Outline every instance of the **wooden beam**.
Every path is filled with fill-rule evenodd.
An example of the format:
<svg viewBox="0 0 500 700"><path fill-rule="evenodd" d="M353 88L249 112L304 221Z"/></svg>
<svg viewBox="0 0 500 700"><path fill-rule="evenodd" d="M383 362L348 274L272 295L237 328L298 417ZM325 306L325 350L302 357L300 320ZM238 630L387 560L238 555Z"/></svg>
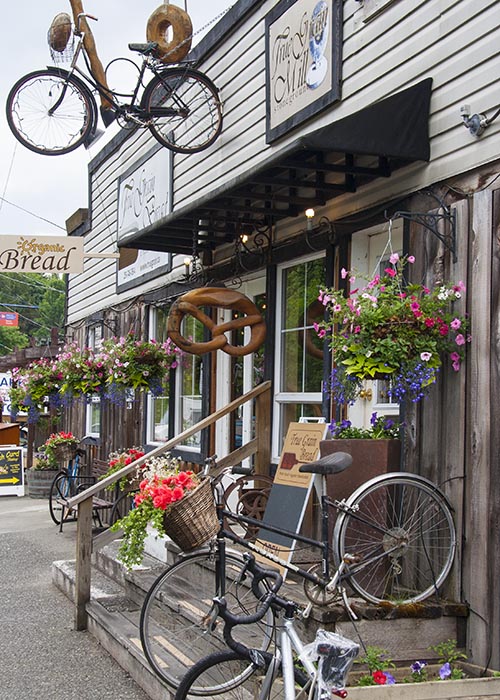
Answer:
<svg viewBox="0 0 500 700"><path fill-rule="evenodd" d="M87 619L86 604L90 601L91 579L92 526L92 497L90 497L80 503L78 508L77 531L76 564L75 595L75 630L80 631L87 629Z"/></svg>

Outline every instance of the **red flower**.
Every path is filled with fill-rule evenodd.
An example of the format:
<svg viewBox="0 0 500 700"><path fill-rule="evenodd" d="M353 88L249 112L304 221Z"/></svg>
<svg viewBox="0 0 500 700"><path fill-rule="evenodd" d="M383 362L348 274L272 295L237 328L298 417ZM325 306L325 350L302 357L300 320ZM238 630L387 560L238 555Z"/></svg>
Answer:
<svg viewBox="0 0 500 700"><path fill-rule="evenodd" d="M373 672L372 676L375 683L379 685L385 685L387 680L387 677L382 671L378 670L374 672Z"/></svg>

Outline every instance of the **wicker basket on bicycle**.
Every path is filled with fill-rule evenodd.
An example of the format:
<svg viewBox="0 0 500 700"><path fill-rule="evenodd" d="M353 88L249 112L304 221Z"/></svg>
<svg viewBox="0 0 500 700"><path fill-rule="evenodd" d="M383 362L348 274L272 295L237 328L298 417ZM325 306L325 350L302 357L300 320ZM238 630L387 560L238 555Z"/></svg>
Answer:
<svg viewBox="0 0 500 700"><path fill-rule="evenodd" d="M52 451L55 458L58 463L63 462L67 462L75 458L77 451L77 444L61 444L53 446Z"/></svg>
<svg viewBox="0 0 500 700"><path fill-rule="evenodd" d="M188 552L202 545L217 534L219 526L210 480L205 478L196 488L179 501L169 506L165 514L164 527L166 534L184 551Z"/></svg>

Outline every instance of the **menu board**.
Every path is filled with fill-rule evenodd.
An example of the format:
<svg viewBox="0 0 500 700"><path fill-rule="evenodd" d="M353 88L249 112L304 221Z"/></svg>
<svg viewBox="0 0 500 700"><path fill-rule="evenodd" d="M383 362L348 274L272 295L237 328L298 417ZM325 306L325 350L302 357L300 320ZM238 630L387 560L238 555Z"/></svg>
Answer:
<svg viewBox="0 0 500 700"><path fill-rule="evenodd" d="M23 453L22 448L14 446L0 447L0 496L5 495L13 495L24 496L24 482Z"/></svg>
<svg viewBox="0 0 500 700"><path fill-rule="evenodd" d="M320 457L320 442L326 437L327 425L323 423L291 423L286 436L280 459L263 518L263 522L293 533L298 533L301 527L310 493L312 488L314 474L300 473L299 468L302 464L313 462ZM268 531L263 526L259 531L256 544L274 556L290 561L295 544L295 538Z"/></svg>

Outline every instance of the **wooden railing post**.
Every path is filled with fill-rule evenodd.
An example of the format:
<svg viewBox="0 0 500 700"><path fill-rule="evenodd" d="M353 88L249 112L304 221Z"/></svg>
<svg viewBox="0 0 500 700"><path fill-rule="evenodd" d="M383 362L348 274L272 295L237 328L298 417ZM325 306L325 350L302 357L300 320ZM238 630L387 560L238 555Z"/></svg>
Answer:
<svg viewBox="0 0 500 700"><path fill-rule="evenodd" d="M87 619L86 604L90 601L91 581L92 528L92 496L78 504L77 535L76 561L75 598L75 629L79 631L87 629Z"/></svg>
<svg viewBox="0 0 500 700"><path fill-rule="evenodd" d="M255 457L255 473L260 474L269 475L269 471L271 458L271 393L270 389L260 394L256 398L256 423L255 427L257 443L258 446Z"/></svg>

